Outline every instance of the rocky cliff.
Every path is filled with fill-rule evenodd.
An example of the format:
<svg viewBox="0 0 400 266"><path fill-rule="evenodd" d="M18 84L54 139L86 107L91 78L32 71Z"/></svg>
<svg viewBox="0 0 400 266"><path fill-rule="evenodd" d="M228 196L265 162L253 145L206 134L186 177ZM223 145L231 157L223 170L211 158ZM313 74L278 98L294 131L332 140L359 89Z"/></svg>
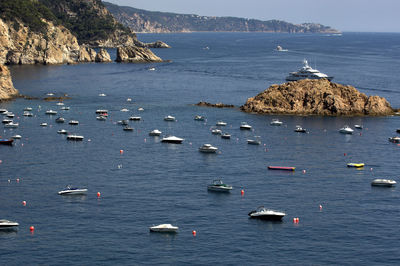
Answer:
<svg viewBox="0 0 400 266"><path fill-rule="evenodd" d="M18 95L18 91L14 88L11 77L10 73L7 67L3 65L0 65L0 101L3 100L7 100L12 98L13 97Z"/></svg>
<svg viewBox="0 0 400 266"><path fill-rule="evenodd" d="M280 85L273 85L263 92L254 97L248 99L246 103L240 109L246 112L251 112L263 114L281 114L304 115L340 116L389 115L395 113L389 104L384 98L377 96L367 96L352 86L348 86L330 82L324 78L320 80L303 80L285 83Z"/></svg>
<svg viewBox="0 0 400 266"><path fill-rule="evenodd" d="M201 16L190 14L181 14L162 12L155 12L143 10L125 6L120 6L105 2L104 3L107 8L119 22L137 32L165 33L174 32L202 32L206 31L237 32L274 32L297 33L339 33L339 31L323 25L314 23L294 24L278 20L261 21L261 20L232 17Z"/></svg>
<svg viewBox="0 0 400 266"><path fill-rule="evenodd" d="M152 53L149 49L135 46L128 46L126 47L118 47L117 51L117 55L116 62L136 63L157 62L162 62L163 60L157 56Z"/></svg>

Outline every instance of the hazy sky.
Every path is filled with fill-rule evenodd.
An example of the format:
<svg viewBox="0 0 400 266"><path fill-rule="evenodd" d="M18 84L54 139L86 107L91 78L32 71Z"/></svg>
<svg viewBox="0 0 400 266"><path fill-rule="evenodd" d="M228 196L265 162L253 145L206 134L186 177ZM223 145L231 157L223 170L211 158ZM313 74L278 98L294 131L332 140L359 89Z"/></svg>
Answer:
<svg viewBox="0 0 400 266"><path fill-rule="evenodd" d="M277 19L293 23L313 22L323 24L344 31L392 32L400 32L400 0L195 0L108 0L106 1L120 5L129 6L152 11L158 11L194 14L208 16L231 16L264 20Z"/></svg>

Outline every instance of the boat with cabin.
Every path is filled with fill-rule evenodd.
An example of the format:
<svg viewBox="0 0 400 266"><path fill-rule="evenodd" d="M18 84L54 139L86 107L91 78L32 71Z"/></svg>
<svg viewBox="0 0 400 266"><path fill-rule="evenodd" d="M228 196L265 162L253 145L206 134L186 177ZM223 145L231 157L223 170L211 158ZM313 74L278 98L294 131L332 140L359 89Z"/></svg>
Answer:
<svg viewBox="0 0 400 266"><path fill-rule="evenodd" d="M304 79L326 79L330 81L334 78L332 77L320 72L316 69L314 69L308 65L308 62L305 58L303 61L303 67L296 72L290 72L288 76L286 77L286 81L296 81Z"/></svg>
<svg viewBox="0 0 400 266"><path fill-rule="evenodd" d="M281 221L282 219L286 214L283 212L267 209L263 206L261 206L254 210L251 211L247 214L251 217L249 218L254 218L258 219L274 221Z"/></svg>

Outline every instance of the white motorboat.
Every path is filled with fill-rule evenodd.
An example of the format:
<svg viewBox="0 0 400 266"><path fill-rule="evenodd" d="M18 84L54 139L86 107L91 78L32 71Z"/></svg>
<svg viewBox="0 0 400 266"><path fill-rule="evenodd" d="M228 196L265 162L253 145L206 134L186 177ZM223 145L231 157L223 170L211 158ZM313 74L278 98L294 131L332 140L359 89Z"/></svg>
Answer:
<svg viewBox="0 0 400 266"><path fill-rule="evenodd" d="M225 184L221 181L223 180L214 180L213 183L208 185L207 188L208 190L222 192L229 192L231 191L233 187L230 185Z"/></svg>
<svg viewBox="0 0 400 266"><path fill-rule="evenodd" d="M286 77L286 81L296 81L304 79L323 79L323 78L327 79L330 81L334 78L331 76L329 76L317 70L310 67L306 59L304 59L303 62L303 67L296 72L290 72L288 76Z"/></svg>
<svg viewBox="0 0 400 266"><path fill-rule="evenodd" d="M178 231L179 227L171 225L172 224L160 224L160 225L150 227L149 226L150 232L155 232L172 233L176 233Z"/></svg>
<svg viewBox="0 0 400 266"><path fill-rule="evenodd" d="M227 123L222 121L218 121L216 124L216 126L226 126L227 124Z"/></svg>
<svg viewBox="0 0 400 266"><path fill-rule="evenodd" d="M50 96L54 96L54 93L48 93L45 95Z"/></svg>
<svg viewBox="0 0 400 266"><path fill-rule="evenodd" d="M277 119L273 119L270 123L271 126L280 126L284 123L282 122Z"/></svg>
<svg viewBox="0 0 400 266"><path fill-rule="evenodd" d="M57 103L56 104L56 105L61 106L65 105L64 104L63 102L59 102Z"/></svg>
<svg viewBox="0 0 400 266"><path fill-rule="evenodd" d="M353 126L357 129L363 129L363 125L362 125L357 124Z"/></svg>
<svg viewBox="0 0 400 266"><path fill-rule="evenodd" d="M124 112L128 112L130 110L126 108L124 108L119 111Z"/></svg>
<svg viewBox="0 0 400 266"><path fill-rule="evenodd" d="M139 116L132 116L128 119L134 121L140 121L141 119L141 117Z"/></svg>
<svg viewBox="0 0 400 266"><path fill-rule="evenodd" d="M8 110L3 108L0 108L0 114L4 114L8 112Z"/></svg>
<svg viewBox="0 0 400 266"><path fill-rule="evenodd" d="M59 134L68 134L68 131L64 129L61 129L56 132Z"/></svg>
<svg viewBox="0 0 400 266"><path fill-rule="evenodd" d="M350 126L345 125L344 127L339 130L340 133L345 134L353 134L354 130L349 127Z"/></svg>
<svg viewBox="0 0 400 266"><path fill-rule="evenodd" d="M264 208L264 206L261 206L257 208L257 209L250 212L247 214L251 217L249 218L254 218L266 220L277 221L281 221L282 219L286 214L283 212L276 211L269 209Z"/></svg>
<svg viewBox="0 0 400 266"><path fill-rule="evenodd" d="M373 186L379 186L390 187L395 186L397 182L393 180L385 179L376 179L371 182L372 187Z"/></svg>
<svg viewBox="0 0 400 266"><path fill-rule="evenodd" d="M228 133L223 133L221 136L222 139L230 139L231 137L232 136Z"/></svg>
<svg viewBox="0 0 400 266"><path fill-rule="evenodd" d="M205 117L200 115L196 115L194 118L195 121L205 121L206 118Z"/></svg>
<svg viewBox="0 0 400 266"><path fill-rule="evenodd" d="M131 98L127 98L127 102L131 102L133 100Z"/></svg>
<svg viewBox="0 0 400 266"><path fill-rule="evenodd" d="M99 96L101 97L105 97L107 95L103 93L100 93Z"/></svg>
<svg viewBox="0 0 400 266"><path fill-rule="evenodd" d="M23 114L23 116L32 117L33 115L33 113L28 111L24 111Z"/></svg>
<svg viewBox="0 0 400 266"><path fill-rule="evenodd" d="M100 115L96 117L97 120L102 121L106 121L107 119L107 117L102 115Z"/></svg>
<svg viewBox="0 0 400 266"><path fill-rule="evenodd" d="M395 143L400 143L400 137L394 136L396 137L390 137L389 140L390 142Z"/></svg>
<svg viewBox="0 0 400 266"><path fill-rule="evenodd" d="M70 120L69 123L71 125L79 125L79 121L75 120Z"/></svg>
<svg viewBox="0 0 400 266"><path fill-rule="evenodd" d="M104 109L98 109L97 111L96 109L96 114L104 114L108 113L108 110Z"/></svg>
<svg viewBox="0 0 400 266"><path fill-rule="evenodd" d="M17 128L19 125L19 123L10 122L8 123L7 123L3 126L6 128Z"/></svg>
<svg viewBox="0 0 400 266"><path fill-rule="evenodd" d="M117 122L118 124L123 125L128 125L129 124L127 120L121 120Z"/></svg>
<svg viewBox="0 0 400 266"><path fill-rule="evenodd" d="M212 129L211 132L212 134L217 135L221 135L222 134L222 130L218 129Z"/></svg>
<svg viewBox="0 0 400 266"><path fill-rule="evenodd" d="M240 126L240 129L243 130L250 130L253 128L245 122L242 122Z"/></svg>
<svg viewBox="0 0 400 266"><path fill-rule="evenodd" d="M184 139L174 136L165 136L167 137L163 137L161 141L162 142L169 143L180 144L182 143Z"/></svg>
<svg viewBox="0 0 400 266"><path fill-rule="evenodd" d="M66 187L66 188L58 192L59 195L83 195L87 194L88 189L84 188L76 188L69 186Z"/></svg>
<svg viewBox="0 0 400 266"><path fill-rule="evenodd" d="M279 45L278 45L275 50L279 52L287 52L288 50L289 49L284 49Z"/></svg>
<svg viewBox="0 0 400 266"><path fill-rule="evenodd" d="M307 133L307 130L298 125L297 125L294 131L298 133Z"/></svg>
<svg viewBox="0 0 400 266"><path fill-rule="evenodd" d="M165 119L163 120L168 121L174 121L177 119L173 116L169 115L163 118Z"/></svg>
<svg viewBox="0 0 400 266"><path fill-rule="evenodd" d="M247 139L247 143L251 145L261 145L261 141L259 136L255 136L254 139Z"/></svg>
<svg viewBox="0 0 400 266"><path fill-rule="evenodd" d="M3 125L4 124L8 124L13 122L13 120L12 119L8 119L6 118L2 120Z"/></svg>
<svg viewBox="0 0 400 266"><path fill-rule="evenodd" d="M122 129L125 131L132 131L135 129L129 126L126 126Z"/></svg>
<svg viewBox="0 0 400 266"><path fill-rule="evenodd" d="M147 70L151 71L155 71L157 69L153 67L152 67Z"/></svg>
<svg viewBox="0 0 400 266"><path fill-rule="evenodd" d="M8 112L4 115L6 115L6 117L10 118L14 118L15 116L15 114L11 112Z"/></svg>
<svg viewBox="0 0 400 266"><path fill-rule="evenodd" d="M149 131L149 136L159 136L163 133L160 131L161 130L156 129L152 130L150 133Z"/></svg>
<svg viewBox="0 0 400 266"><path fill-rule="evenodd" d="M61 117L59 117L54 121L57 123L64 123L65 122L65 118Z"/></svg>
<svg viewBox="0 0 400 266"><path fill-rule="evenodd" d="M84 136L73 134L69 134L71 135L67 135L67 140L80 141L82 141L84 138Z"/></svg>
<svg viewBox="0 0 400 266"><path fill-rule="evenodd" d="M144 108L140 107L136 110L140 111L144 111Z"/></svg>
<svg viewBox="0 0 400 266"><path fill-rule="evenodd" d="M216 153L218 150L218 148L213 146L210 144L203 144L199 149L200 152L207 153Z"/></svg>
<svg viewBox="0 0 400 266"><path fill-rule="evenodd" d="M18 225L19 227L19 223L11 221L4 219L0 219L0 229L6 229L10 230L11 229L15 229Z"/></svg>
<svg viewBox="0 0 400 266"><path fill-rule="evenodd" d="M49 125L45 122L44 122L39 125L42 127L47 127Z"/></svg>
<svg viewBox="0 0 400 266"><path fill-rule="evenodd" d="M24 111L31 111L34 110L30 107L26 107L25 106Z"/></svg>
<svg viewBox="0 0 400 266"><path fill-rule="evenodd" d="M11 138L16 139L21 139L22 137L22 136L17 134L17 135L12 136Z"/></svg>
<svg viewBox="0 0 400 266"><path fill-rule="evenodd" d="M60 110L70 110L70 107L64 106L60 108L62 109Z"/></svg>
<svg viewBox="0 0 400 266"><path fill-rule="evenodd" d="M50 115L56 115L57 113L57 111L53 110L47 110L45 113L45 114Z"/></svg>

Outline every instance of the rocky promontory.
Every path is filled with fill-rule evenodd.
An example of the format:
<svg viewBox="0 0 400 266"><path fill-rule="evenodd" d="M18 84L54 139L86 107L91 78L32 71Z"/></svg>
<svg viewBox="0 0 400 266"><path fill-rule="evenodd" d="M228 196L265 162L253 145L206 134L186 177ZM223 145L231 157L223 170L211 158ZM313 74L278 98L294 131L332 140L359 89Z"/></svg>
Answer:
<svg viewBox="0 0 400 266"><path fill-rule="evenodd" d="M361 116L372 115L374 116L395 114L387 99L377 96L368 96L360 92L352 86L333 83L325 79L315 80L306 80L290 82L279 85L273 85L256 96L248 99L246 103L240 107L242 111L264 114L310 115L333 116Z"/></svg>
<svg viewBox="0 0 400 266"><path fill-rule="evenodd" d="M12 98L13 97L18 95L18 91L14 88L9 70L6 66L0 64L0 101L3 100L7 100Z"/></svg>
<svg viewBox="0 0 400 266"><path fill-rule="evenodd" d="M138 63L155 62L163 62L163 60L150 51L148 48L144 48L135 46L126 46L124 47L118 47L117 51L117 55L116 62Z"/></svg>

